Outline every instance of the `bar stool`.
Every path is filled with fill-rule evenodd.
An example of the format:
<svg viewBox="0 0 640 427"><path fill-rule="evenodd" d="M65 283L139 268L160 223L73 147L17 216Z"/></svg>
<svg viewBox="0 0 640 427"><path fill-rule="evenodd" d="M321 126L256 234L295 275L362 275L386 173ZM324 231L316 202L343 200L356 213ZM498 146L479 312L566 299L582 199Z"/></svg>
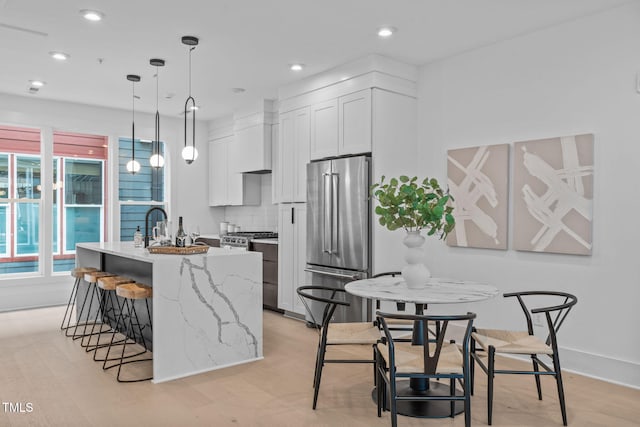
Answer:
<svg viewBox="0 0 640 427"><path fill-rule="evenodd" d="M152 330L152 320L148 302L152 295L152 287L139 283L129 283L116 286L116 295L124 299L120 314L116 323L116 328L120 325L121 319L125 332L125 339L122 344L122 350L117 363L107 367L106 364L109 359L110 351L114 344L115 330L112 336L103 365L103 369L110 369L116 366L118 367L117 382L137 382L151 380L153 376L145 378L131 379L126 380L121 378L121 369L124 364L152 361L152 358L129 360L124 360L145 353L148 349L143 333L144 326L141 326L135 306L135 301L144 299L149 320L149 325ZM127 341L127 337L131 338L135 343L136 333L136 326L145 351L134 355L125 356ZM125 320L125 307L127 310L128 324Z"/></svg>
<svg viewBox="0 0 640 427"><path fill-rule="evenodd" d="M84 281L87 282L89 287L86 292L80 312L78 317L79 321L77 322L72 336L73 340L82 338L88 335L87 329L89 322L85 320L83 330L81 334L77 333L79 322L83 315L87 299L91 293L91 300L90 300L87 312L87 320L90 315L93 302L93 295L98 279L102 277L115 276L115 274L95 270L95 271L86 272L84 275Z"/></svg>
<svg viewBox="0 0 640 427"><path fill-rule="evenodd" d="M74 283L65 312L60 328L60 330L64 330L67 337L72 337L66 332L71 328L75 326L70 324L76 302L77 296L77 290L81 280L84 278L84 274L88 272L97 271L97 269L92 267L77 267L71 270L71 276L75 278ZM64 325L66 320L66 326Z"/></svg>
<svg viewBox="0 0 640 427"><path fill-rule="evenodd" d="M104 325L109 313L113 313L113 320L117 319L121 309L116 297L115 299L115 290L118 285L130 283L134 283L134 280L123 276L104 276L97 279L97 286L93 288L93 293L99 301L99 310L97 311L89 334L82 338L81 342L81 346L86 348L86 352L95 351L99 348L103 348L108 346L108 344L99 344L101 334L112 329L109 323L109 329L105 331L102 330L102 325L97 333L95 333L95 328L98 323L98 317L102 318L100 323ZM91 337L97 334L98 336L95 344L91 345ZM85 337L88 337L87 344L84 343ZM108 302L112 302L110 306L107 305ZM94 360L97 360L94 353ZM116 315L116 306L118 310Z"/></svg>

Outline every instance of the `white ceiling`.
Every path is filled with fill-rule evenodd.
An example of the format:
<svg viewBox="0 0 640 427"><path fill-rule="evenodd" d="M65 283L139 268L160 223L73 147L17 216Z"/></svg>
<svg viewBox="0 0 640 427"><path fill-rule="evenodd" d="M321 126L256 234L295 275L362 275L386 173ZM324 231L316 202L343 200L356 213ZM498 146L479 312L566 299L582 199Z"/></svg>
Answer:
<svg viewBox="0 0 640 427"><path fill-rule="evenodd" d="M220 0L104 0L0 0L0 92L125 109L131 107L131 85L125 78L126 74L140 74L143 80L135 86L141 101L136 101L136 110L155 112L155 68L149 65L150 57L164 58L168 64L160 71L160 110L163 115L177 116L183 109L188 90L188 48L179 41L184 34L200 37L200 44L192 54L193 79L192 94L201 108L196 118L210 119L222 116L255 99L276 98L278 87L374 52L418 65L617 6L630 0ZM92 23L80 17L79 9L98 9L106 15L104 21ZM381 25L393 25L399 30L392 39L382 40L375 35ZM47 53L54 50L64 51L72 56L65 64L54 61ZM47 83L36 95L28 94L29 80L42 79ZM301 73L290 72L287 64L301 62L307 65ZM247 91L238 95L230 90L237 86ZM174 94L173 99L164 99L168 93Z"/></svg>

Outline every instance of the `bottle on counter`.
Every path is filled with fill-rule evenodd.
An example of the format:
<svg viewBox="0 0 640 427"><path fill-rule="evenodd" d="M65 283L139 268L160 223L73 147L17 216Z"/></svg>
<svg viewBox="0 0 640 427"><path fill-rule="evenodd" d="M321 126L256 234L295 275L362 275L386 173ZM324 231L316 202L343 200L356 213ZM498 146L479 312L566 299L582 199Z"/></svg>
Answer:
<svg viewBox="0 0 640 427"><path fill-rule="evenodd" d="M143 246L143 236L139 226L137 226L137 228L135 232L134 233L134 247L138 248Z"/></svg>
<svg viewBox="0 0 640 427"><path fill-rule="evenodd" d="M185 247L186 245L186 241L187 235L184 229L183 224L183 217L180 216L179 219L178 229L176 233L176 247Z"/></svg>

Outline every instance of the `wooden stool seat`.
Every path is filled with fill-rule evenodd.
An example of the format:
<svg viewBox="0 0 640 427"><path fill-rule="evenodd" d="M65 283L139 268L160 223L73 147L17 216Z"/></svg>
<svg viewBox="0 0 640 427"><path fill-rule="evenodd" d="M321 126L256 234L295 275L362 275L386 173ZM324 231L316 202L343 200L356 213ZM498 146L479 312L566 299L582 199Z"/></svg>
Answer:
<svg viewBox="0 0 640 427"><path fill-rule="evenodd" d="M116 286L116 294L121 297L131 299L137 299L152 298L152 287L143 284L137 283L129 283Z"/></svg>
<svg viewBox="0 0 640 427"><path fill-rule="evenodd" d="M83 278L85 274L90 272L97 271L97 268L89 267L78 267L71 270L71 276L77 279L78 278Z"/></svg>
<svg viewBox="0 0 640 427"><path fill-rule="evenodd" d="M135 283L135 280L122 276L106 276L98 278L97 284L99 288L109 291L114 291L118 285L126 284L131 283Z"/></svg>
<svg viewBox="0 0 640 427"><path fill-rule="evenodd" d="M97 282L99 278L106 277L115 276L115 274L99 271L92 271L94 272L89 272L84 274L84 280L90 283L95 283Z"/></svg>

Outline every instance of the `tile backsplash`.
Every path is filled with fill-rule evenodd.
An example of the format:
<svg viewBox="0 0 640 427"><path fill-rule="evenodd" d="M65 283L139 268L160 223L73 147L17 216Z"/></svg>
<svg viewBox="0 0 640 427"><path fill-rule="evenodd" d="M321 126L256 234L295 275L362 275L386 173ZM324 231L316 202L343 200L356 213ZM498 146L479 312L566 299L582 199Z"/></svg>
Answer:
<svg viewBox="0 0 640 427"><path fill-rule="evenodd" d="M265 174L261 176L261 205L257 206L231 206L225 207L225 221L240 226L242 231L277 231L277 218L278 206L272 203L272 174Z"/></svg>

